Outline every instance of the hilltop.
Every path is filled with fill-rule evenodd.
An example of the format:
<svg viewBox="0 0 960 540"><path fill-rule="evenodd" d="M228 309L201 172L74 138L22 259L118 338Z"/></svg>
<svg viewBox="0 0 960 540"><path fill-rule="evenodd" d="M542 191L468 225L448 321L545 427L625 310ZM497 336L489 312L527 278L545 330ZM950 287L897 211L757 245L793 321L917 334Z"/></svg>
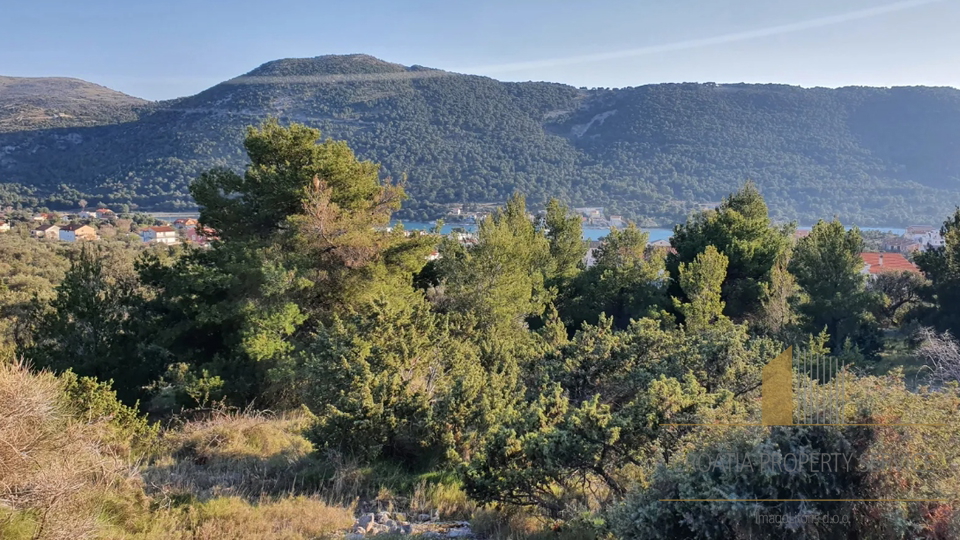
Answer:
<svg viewBox="0 0 960 540"><path fill-rule="evenodd" d="M37 78L0 76L0 133L58 127L77 127L110 124L136 119L135 108L147 105L148 101L133 97L90 82L71 78L47 77Z"/></svg>
<svg viewBox="0 0 960 540"><path fill-rule="evenodd" d="M576 206L605 206L607 211L662 224L674 223L700 204L715 201L750 178L761 188L776 218L809 222L834 215L861 225L902 225L946 214L960 199L960 91L950 88L806 88L769 84L661 84L619 89L581 89L549 82L502 82L490 78L385 62L365 54L276 60L194 95L140 109L138 118L96 126L29 130L0 136L0 190L27 203L73 206L77 198L171 210L193 206L186 187L198 174L216 165L241 170L245 162L241 142L245 127L271 116L320 128L325 136L347 140L361 157L382 163L382 176L405 179L410 196L402 217L438 218L449 204L504 201L514 191L525 191L535 205L554 195Z"/></svg>

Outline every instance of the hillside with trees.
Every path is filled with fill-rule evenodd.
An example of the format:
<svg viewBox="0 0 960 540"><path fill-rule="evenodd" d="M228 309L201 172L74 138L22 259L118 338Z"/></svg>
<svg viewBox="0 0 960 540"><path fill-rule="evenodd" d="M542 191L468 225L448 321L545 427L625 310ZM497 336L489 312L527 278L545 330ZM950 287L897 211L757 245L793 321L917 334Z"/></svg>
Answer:
<svg viewBox="0 0 960 540"><path fill-rule="evenodd" d="M835 220L818 222L806 237L796 238L792 226L776 224L756 185L747 183L675 227L670 250L648 245L648 235L634 225L609 233L588 268L580 221L555 199L533 220L519 192L480 223L474 241L386 226L403 206L405 187L382 179L381 167L308 126L269 121L246 131L244 172L210 168L189 186L203 224L218 231L210 246L88 243L78 247L32 238L24 225L0 235L0 408L0 535L4 538L307 538L424 535L471 533L483 539L866 538L956 538L960 532L960 425L956 424L960 375L960 209L943 223L945 245L916 256L920 272L865 274L860 233ZM799 357L823 357L838 368L827 373L795 370L796 386L806 390L786 424L762 425L764 367L788 347ZM823 468L823 456L844 456L847 465Z"/></svg>
<svg viewBox="0 0 960 540"><path fill-rule="evenodd" d="M681 221L698 205L714 203L745 181L752 180L764 194L776 219L811 223L826 215L863 225L904 225L947 213L960 196L960 91L948 88L803 88L780 85L716 84L664 84L618 89L583 89L543 82L508 83L482 77L388 63L362 54L273 61L191 97L158 103L140 111L136 120L97 126L30 130L0 135L0 178L5 200L38 206L69 207L80 197L108 204L131 203L143 208L175 210L195 207L187 187L202 172L216 165L242 171L244 126L272 117L318 128L327 136L347 141L361 157L382 163L381 175L404 181L410 198L399 217L434 218L444 214L444 205L472 202L503 202L517 190L528 194L532 205L541 208L551 196L574 206L604 206L609 213L666 225Z"/></svg>

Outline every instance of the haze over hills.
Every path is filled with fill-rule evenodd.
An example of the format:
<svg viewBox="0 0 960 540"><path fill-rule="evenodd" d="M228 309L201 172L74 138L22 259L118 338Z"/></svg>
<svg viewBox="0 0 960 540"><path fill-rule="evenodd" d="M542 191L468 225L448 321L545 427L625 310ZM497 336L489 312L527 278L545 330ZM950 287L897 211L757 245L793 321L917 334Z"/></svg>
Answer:
<svg viewBox="0 0 960 540"><path fill-rule="evenodd" d="M579 89L566 85L540 82L508 83L482 77L388 63L363 54L273 61L193 96L149 105L133 98L91 101L96 127L35 127L0 136L0 198L71 208L79 198L110 204L133 203L145 208L178 209L193 206L186 186L200 173L214 166L242 169L246 159L241 144L245 127L271 116L319 127L326 136L347 140L360 156L382 163L384 176L405 177L410 198L402 215L408 218L436 218L451 203L501 201L515 191L524 191L535 204L555 195L574 205L604 206L612 213L664 224L678 220L698 204L716 201L750 178L758 184L777 218L809 221L836 216L861 225L893 225L940 221L960 199L960 91L950 88L801 88L782 85L716 84L664 84L618 89ZM0 99L28 104L29 96Z"/></svg>
<svg viewBox="0 0 960 540"><path fill-rule="evenodd" d="M37 78L0 76L0 133L47 128L88 126L129 121L136 118L135 108L147 105L148 101L133 97L96 84L73 78Z"/></svg>

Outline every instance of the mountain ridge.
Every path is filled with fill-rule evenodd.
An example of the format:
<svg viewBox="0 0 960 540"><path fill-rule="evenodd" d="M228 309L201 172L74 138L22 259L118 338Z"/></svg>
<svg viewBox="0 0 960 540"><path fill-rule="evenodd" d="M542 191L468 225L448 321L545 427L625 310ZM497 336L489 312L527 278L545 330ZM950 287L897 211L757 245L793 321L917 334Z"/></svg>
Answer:
<svg viewBox="0 0 960 540"><path fill-rule="evenodd" d="M136 118L136 109L150 104L151 102L125 94L98 84L75 78L65 77L18 77L0 76L0 133L58 127L80 127L129 121Z"/></svg>
<svg viewBox="0 0 960 540"><path fill-rule="evenodd" d="M750 178L764 191L776 218L808 221L837 215L862 225L897 225L947 213L960 195L960 91L947 87L874 87L810 88L776 84L671 83L614 89L582 89L550 82L503 82L487 77L391 63L366 55L329 55L311 58L274 60L191 96L140 107L134 120L81 128L38 129L0 136L0 195L56 205L85 194L109 204L124 202L174 210L191 206L186 187L197 174L216 165L240 170L245 162L241 144L245 126L271 116L320 128L325 136L347 140L361 157L382 163L384 176L406 177L410 199L403 217L438 218L451 203L501 201L514 191L525 191L535 205L554 195L574 205L596 205L652 224L677 222L700 203L715 201Z"/></svg>

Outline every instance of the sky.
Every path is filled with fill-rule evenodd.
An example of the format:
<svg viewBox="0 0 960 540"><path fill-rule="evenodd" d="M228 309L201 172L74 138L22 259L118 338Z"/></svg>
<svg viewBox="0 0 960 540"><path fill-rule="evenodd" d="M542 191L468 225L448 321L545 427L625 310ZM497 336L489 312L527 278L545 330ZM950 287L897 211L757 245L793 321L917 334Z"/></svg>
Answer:
<svg viewBox="0 0 960 540"><path fill-rule="evenodd" d="M542 80L588 87L620 87L664 82L781 83L810 87L931 85L960 87L960 0L725 0L478 0L353 0L333 2L322 0L167 0L163 1L99 0L4 0L0 9L0 76L74 76L146 99L157 100L191 95L277 58L362 53L405 65L415 64L512 81Z"/></svg>

